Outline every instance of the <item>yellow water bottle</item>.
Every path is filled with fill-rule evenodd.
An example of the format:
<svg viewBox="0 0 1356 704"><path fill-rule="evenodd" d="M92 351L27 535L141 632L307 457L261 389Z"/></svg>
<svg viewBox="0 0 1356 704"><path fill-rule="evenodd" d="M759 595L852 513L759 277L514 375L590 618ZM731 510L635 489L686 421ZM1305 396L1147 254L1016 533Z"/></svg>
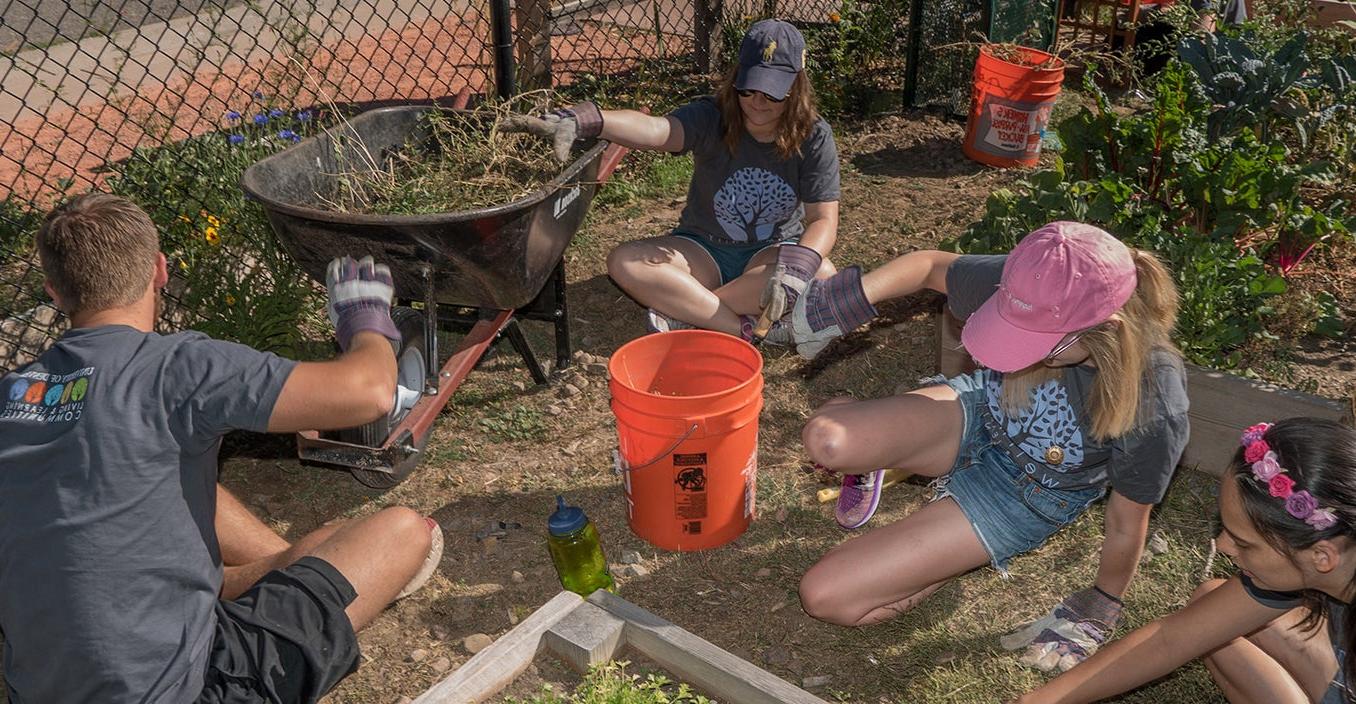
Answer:
<svg viewBox="0 0 1356 704"><path fill-rule="evenodd" d="M600 588L615 592L615 584L601 547L597 530L581 508L566 505L563 496L557 495L557 509L548 520L548 548L562 585L567 590L586 596Z"/></svg>

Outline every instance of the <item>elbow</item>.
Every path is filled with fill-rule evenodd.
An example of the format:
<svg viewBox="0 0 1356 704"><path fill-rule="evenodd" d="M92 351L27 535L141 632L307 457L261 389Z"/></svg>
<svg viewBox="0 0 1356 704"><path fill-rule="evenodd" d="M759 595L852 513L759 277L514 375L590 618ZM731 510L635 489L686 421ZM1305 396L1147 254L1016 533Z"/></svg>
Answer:
<svg viewBox="0 0 1356 704"><path fill-rule="evenodd" d="M362 379L353 391L351 396L354 400L355 412L363 418L362 423L370 422L387 416L394 410L397 389L395 379L389 375L373 375Z"/></svg>

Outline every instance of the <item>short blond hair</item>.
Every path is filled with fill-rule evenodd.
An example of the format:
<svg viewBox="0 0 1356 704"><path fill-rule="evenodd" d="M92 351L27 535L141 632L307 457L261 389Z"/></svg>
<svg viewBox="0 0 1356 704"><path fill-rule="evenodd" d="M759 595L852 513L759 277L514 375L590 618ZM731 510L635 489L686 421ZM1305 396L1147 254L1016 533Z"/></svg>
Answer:
<svg viewBox="0 0 1356 704"><path fill-rule="evenodd" d="M159 252L158 231L148 215L137 205L122 197L101 193L89 193L75 198L55 208L48 213L36 237L37 250L45 276L62 303L63 311L68 314L103 310L132 304L140 298L154 275L156 256Z"/></svg>

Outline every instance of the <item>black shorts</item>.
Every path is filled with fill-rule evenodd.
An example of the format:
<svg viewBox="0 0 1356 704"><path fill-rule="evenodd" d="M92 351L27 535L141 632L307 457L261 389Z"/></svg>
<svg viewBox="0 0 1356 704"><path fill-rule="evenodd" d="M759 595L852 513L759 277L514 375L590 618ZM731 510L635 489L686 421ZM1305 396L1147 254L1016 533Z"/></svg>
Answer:
<svg viewBox="0 0 1356 704"><path fill-rule="evenodd" d="M356 590L338 570L320 558L307 556L285 568L270 572L234 601L219 601L216 607L217 624L200 704L241 704L252 702L308 703L317 701L357 668L359 653L356 635L344 609L356 598Z"/></svg>

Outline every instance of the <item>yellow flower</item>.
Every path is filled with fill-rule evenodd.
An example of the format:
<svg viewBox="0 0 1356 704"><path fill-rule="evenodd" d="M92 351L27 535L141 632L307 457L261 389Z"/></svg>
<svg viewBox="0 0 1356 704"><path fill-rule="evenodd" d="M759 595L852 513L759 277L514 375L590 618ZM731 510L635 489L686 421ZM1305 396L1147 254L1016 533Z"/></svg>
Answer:
<svg viewBox="0 0 1356 704"><path fill-rule="evenodd" d="M828 18L831 23L839 23L841 19L841 15L835 11L828 14Z"/></svg>
<svg viewBox="0 0 1356 704"><path fill-rule="evenodd" d="M235 305L236 301L235 297L229 294L225 294L225 303L229 306Z"/></svg>
<svg viewBox="0 0 1356 704"><path fill-rule="evenodd" d="M220 227L221 222L216 216L209 214L206 217L207 222L214 227Z"/></svg>
<svg viewBox="0 0 1356 704"><path fill-rule="evenodd" d="M182 222L192 224L192 219L185 215L180 215L177 219Z"/></svg>
<svg viewBox="0 0 1356 704"><path fill-rule="evenodd" d="M209 226L204 231L204 238L209 244L216 245L220 244L220 239L217 228Z"/></svg>
<svg viewBox="0 0 1356 704"><path fill-rule="evenodd" d="M185 260L181 259L178 261L179 267L182 271L188 271L189 267L188 263Z"/></svg>

